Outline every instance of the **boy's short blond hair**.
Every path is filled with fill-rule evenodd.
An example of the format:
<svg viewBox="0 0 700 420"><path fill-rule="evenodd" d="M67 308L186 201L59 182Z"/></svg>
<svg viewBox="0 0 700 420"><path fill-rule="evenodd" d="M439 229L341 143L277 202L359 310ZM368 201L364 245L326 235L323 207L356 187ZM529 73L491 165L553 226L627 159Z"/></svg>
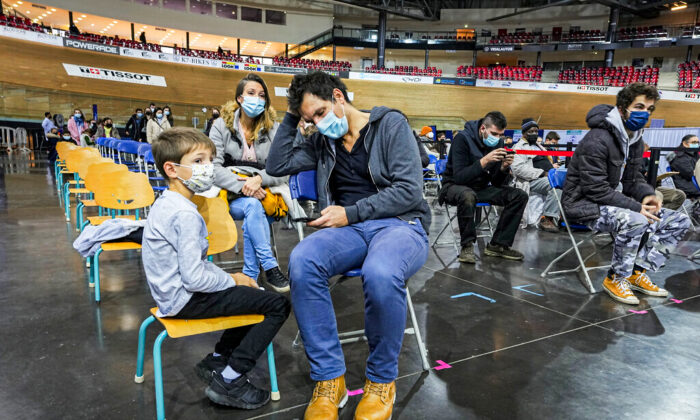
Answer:
<svg viewBox="0 0 700 420"><path fill-rule="evenodd" d="M180 163L183 156L188 153L198 148L203 147L209 149L214 157L216 154L216 148L213 142L208 137L198 130L193 128L175 127L162 132L152 144L152 151L156 166L161 175L169 182L163 167L166 162Z"/></svg>

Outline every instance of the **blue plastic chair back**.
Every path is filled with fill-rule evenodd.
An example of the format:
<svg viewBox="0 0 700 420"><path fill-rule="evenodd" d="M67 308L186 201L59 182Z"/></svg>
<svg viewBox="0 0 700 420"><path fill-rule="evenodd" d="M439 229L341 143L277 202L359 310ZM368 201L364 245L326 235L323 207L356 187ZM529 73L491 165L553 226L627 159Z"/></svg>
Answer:
<svg viewBox="0 0 700 420"><path fill-rule="evenodd" d="M692 178L692 182L696 189L700 191L700 186L696 177L694 175Z"/></svg>
<svg viewBox="0 0 700 420"><path fill-rule="evenodd" d="M436 156L432 155L428 155L429 159L429 163L432 164L437 164L438 160L438 158Z"/></svg>
<svg viewBox="0 0 700 420"><path fill-rule="evenodd" d="M154 158L151 150L148 150L143 156L144 160L149 164L155 164Z"/></svg>
<svg viewBox="0 0 700 420"><path fill-rule="evenodd" d="M566 179L566 173L567 173L566 169L557 169L559 170L553 168L549 170L548 175L548 179L551 187L557 189L563 189L564 184Z"/></svg>
<svg viewBox="0 0 700 420"><path fill-rule="evenodd" d="M142 156L141 157L145 156L146 152L151 152L152 150L152 148L150 144L146 143L139 143L139 145L137 151L138 156Z"/></svg>
<svg viewBox="0 0 700 420"><path fill-rule="evenodd" d="M447 159L441 159L436 161L435 166L435 170L436 174L441 175L443 174L446 169Z"/></svg>
<svg viewBox="0 0 700 420"><path fill-rule="evenodd" d="M311 170L309 171L304 171L290 176L289 181L289 185L292 199L297 200L305 200L318 201L318 196L316 186L316 170Z"/></svg>
<svg viewBox="0 0 700 420"><path fill-rule="evenodd" d="M139 154L138 153L139 147L141 143L134 141L126 140L122 140L117 146L117 151L135 155Z"/></svg>

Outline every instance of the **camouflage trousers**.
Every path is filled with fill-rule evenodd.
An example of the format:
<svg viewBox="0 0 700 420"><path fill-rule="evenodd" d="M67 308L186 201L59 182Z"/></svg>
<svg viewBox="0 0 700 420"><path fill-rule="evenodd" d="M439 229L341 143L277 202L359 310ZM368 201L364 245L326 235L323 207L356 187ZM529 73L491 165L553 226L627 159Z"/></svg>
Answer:
<svg viewBox="0 0 700 420"><path fill-rule="evenodd" d="M610 232L615 234L615 240L611 265L611 270L620 277L628 277L633 274L635 264L651 271L656 271L663 265L670 253L684 236L690 226L690 220L686 215L663 207L658 216L661 220L652 224L640 213L631 210L610 206L600 206L600 217L588 224L589 228L601 232ZM648 233L648 238L645 244L640 248L640 243L645 233Z"/></svg>

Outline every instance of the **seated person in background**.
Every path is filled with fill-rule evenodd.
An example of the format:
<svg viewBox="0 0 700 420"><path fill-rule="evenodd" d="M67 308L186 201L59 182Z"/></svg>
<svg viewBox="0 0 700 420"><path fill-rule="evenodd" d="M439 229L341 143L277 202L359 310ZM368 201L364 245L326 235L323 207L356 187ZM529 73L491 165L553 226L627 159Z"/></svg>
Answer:
<svg viewBox="0 0 700 420"><path fill-rule="evenodd" d="M505 116L497 111L492 111L480 120L467 121L463 129L453 139L443 177L443 185L439 197L439 203L457 206L457 216L460 232L462 250L458 258L460 262L475 264L476 260L473 245L477 238L474 220L477 202L483 202L504 207L490 243L484 251L484 255L501 257L512 260L523 260L523 254L511 248L528 200L527 194L520 189L506 186L514 154L507 154L503 146L502 136L507 124Z"/></svg>
<svg viewBox="0 0 700 420"><path fill-rule="evenodd" d="M112 119L109 117L104 117L102 125L98 127L97 133L95 137L98 138L104 137L107 138L112 138L119 139L121 138L118 131L116 127L114 127Z"/></svg>
<svg viewBox="0 0 700 420"><path fill-rule="evenodd" d="M194 194L207 191L214 182L212 158L216 151L213 142L197 130L188 128L175 128L160 134L153 144L153 153L157 168L170 186L155 202L149 214L143 234L142 261L151 293L158 306L157 316L188 319L198 319L249 314L260 314L265 316L261 323L224 331L212 354L208 355L194 368L199 377L209 385L205 393L214 403L245 409L254 409L264 405L270 400L270 392L252 385L246 376L290 314L290 305L287 299L278 293L261 290L253 279L241 273L229 274L207 260L209 234L204 220L191 200Z"/></svg>
<svg viewBox="0 0 700 420"><path fill-rule="evenodd" d="M560 158L555 156L534 156L533 162L533 166L548 172L548 171L553 168L558 170L563 163ZM547 151L556 151L561 150L556 147L560 138L559 134L553 131L547 133L542 144Z"/></svg>
<svg viewBox="0 0 700 420"><path fill-rule="evenodd" d="M542 215L540 218L539 228L545 231L553 233L558 233L558 228L559 210L556 195L557 191L551 187L548 178L548 171L534 167L533 162L535 157L539 156L520 154L516 154L511 169L515 179L515 186L528 194L538 194L545 197ZM531 118L527 118L522 121L522 127L523 139L513 148L517 151L521 150L534 151L543 151L546 149L537 143L539 126L535 120Z"/></svg>
<svg viewBox="0 0 700 420"><path fill-rule="evenodd" d="M330 420L338 418L338 409L344 406L348 399L344 376L346 369L329 288L330 277L361 267L365 309L365 332L370 350L366 368L366 381L362 398L355 411L355 420L385 420L391 418L396 394L395 380L398 375L398 362L406 320L406 281L421 268L427 258L430 210L422 195L423 182L418 149L406 117L399 111L378 105L366 113L354 107L349 100L346 87L339 78L322 72L294 76L288 91L288 111L274 138L266 164L267 172L274 176L284 176L307 170L316 170L318 201L322 216L308 225L321 229L303 239L292 251L289 261L292 300L297 321L316 386L304 416L305 420ZM304 142L295 144L299 119L315 124L319 131Z"/></svg>
<svg viewBox="0 0 700 420"><path fill-rule="evenodd" d="M45 135L47 144L49 165L52 168L57 157L56 144L61 140L61 136L58 134L58 130L54 125ZM66 140L69 141L71 140L70 135L66 133Z"/></svg>
<svg viewBox="0 0 700 420"><path fill-rule="evenodd" d="M504 147L508 149L512 149L514 145L513 140L513 138L509 136L505 136L504 139ZM523 134L524 136L524 133Z"/></svg>
<svg viewBox="0 0 700 420"><path fill-rule="evenodd" d="M603 288L614 300L628 304L640 303L631 289L652 296L667 296L668 292L654 284L646 273L647 270L657 271L664 263L669 254L686 233L690 225L689 217L675 211L664 209L652 186L647 184L642 174L643 145L642 132L660 97L656 87L645 83L632 83L621 90L617 95L616 106L598 105L589 111L586 119L590 130L578 145L571 160L563 190L562 204L570 223L584 223L595 231L616 233L611 267L603 283ZM622 183L622 192L615 190Z"/></svg>
<svg viewBox="0 0 700 420"><path fill-rule="evenodd" d="M430 160L428 155L429 153L426 145L422 143L421 138L421 137L417 135L414 131L413 133L416 140L419 152L421 163L422 168L426 168L430 163Z"/></svg>
<svg viewBox="0 0 700 420"><path fill-rule="evenodd" d="M437 147L438 159L444 159L447 153L447 148L448 144L446 142L447 140L446 135L444 131L439 131L437 134L437 140L436 138Z"/></svg>
<svg viewBox="0 0 700 420"><path fill-rule="evenodd" d="M676 188L665 187L660 185L660 181L658 177L655 188L655 192L657 196L662 202L662 206L672 210L676 210L680 208L686 200L686 196L684 192ZM641 170L642 169L644 178L646 179L650 163L650 158L644 158ZM644 143L644 153L646 153L650 148L648 144Z"/></svg>
<svg viewBox="0 0 700 420"><path fill-rule="evenodd" d="M80 145L81 147L85 147L94 145L93 137L94 133L91 128L85 128L82 132L80 136Z"/></svg>
<svg viewBox="0 0 700 420"><path fill-rule="evenodd" d="M700 191L693 185L692 181L699 159L700 144L697 136L691 134L684 136L680 145L685 150L675 152L675 157L670 162L671 170L680 173L672 177L676 187L684 192L689 199L696 199L700 198Z"/></svg>

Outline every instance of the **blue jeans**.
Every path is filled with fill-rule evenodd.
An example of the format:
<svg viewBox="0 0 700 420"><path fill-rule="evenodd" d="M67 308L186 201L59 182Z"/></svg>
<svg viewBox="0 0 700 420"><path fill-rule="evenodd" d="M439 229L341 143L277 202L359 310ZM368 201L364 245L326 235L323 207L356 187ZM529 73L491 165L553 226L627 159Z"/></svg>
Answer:
<svg viewBox="0 0 700 420"><path fill-rule="evenodd" d="M366 377L376 383L391 383L398 375L398 359L403 339L406 319L406 280L418 271L428 258L428 239L420 223L410 224L398 218L387 219L369 220L341 228L322 229L312 234L299 243L292 252L289 263L292 300L295 314L311 369L311 378L316 381L328 380L343 375L346 369L338 334L336 320L329 290L329 278L361 267L365 306L365 334L368 340L370 352L367 362Z"/></svg>
<svg viewBox="0 0 700 420"><path fill-rule="evenodd" d="M232 201L230 205L230 213L234 220L243 220L243 226L242 224L244 244L244 264L243 273L256 280L259 273L259 267L261 264L265 271L277 267L278 264L273 254L270 243L270 229L268 220L265 212L259 199L249 197L242 197Z"/></svg>

